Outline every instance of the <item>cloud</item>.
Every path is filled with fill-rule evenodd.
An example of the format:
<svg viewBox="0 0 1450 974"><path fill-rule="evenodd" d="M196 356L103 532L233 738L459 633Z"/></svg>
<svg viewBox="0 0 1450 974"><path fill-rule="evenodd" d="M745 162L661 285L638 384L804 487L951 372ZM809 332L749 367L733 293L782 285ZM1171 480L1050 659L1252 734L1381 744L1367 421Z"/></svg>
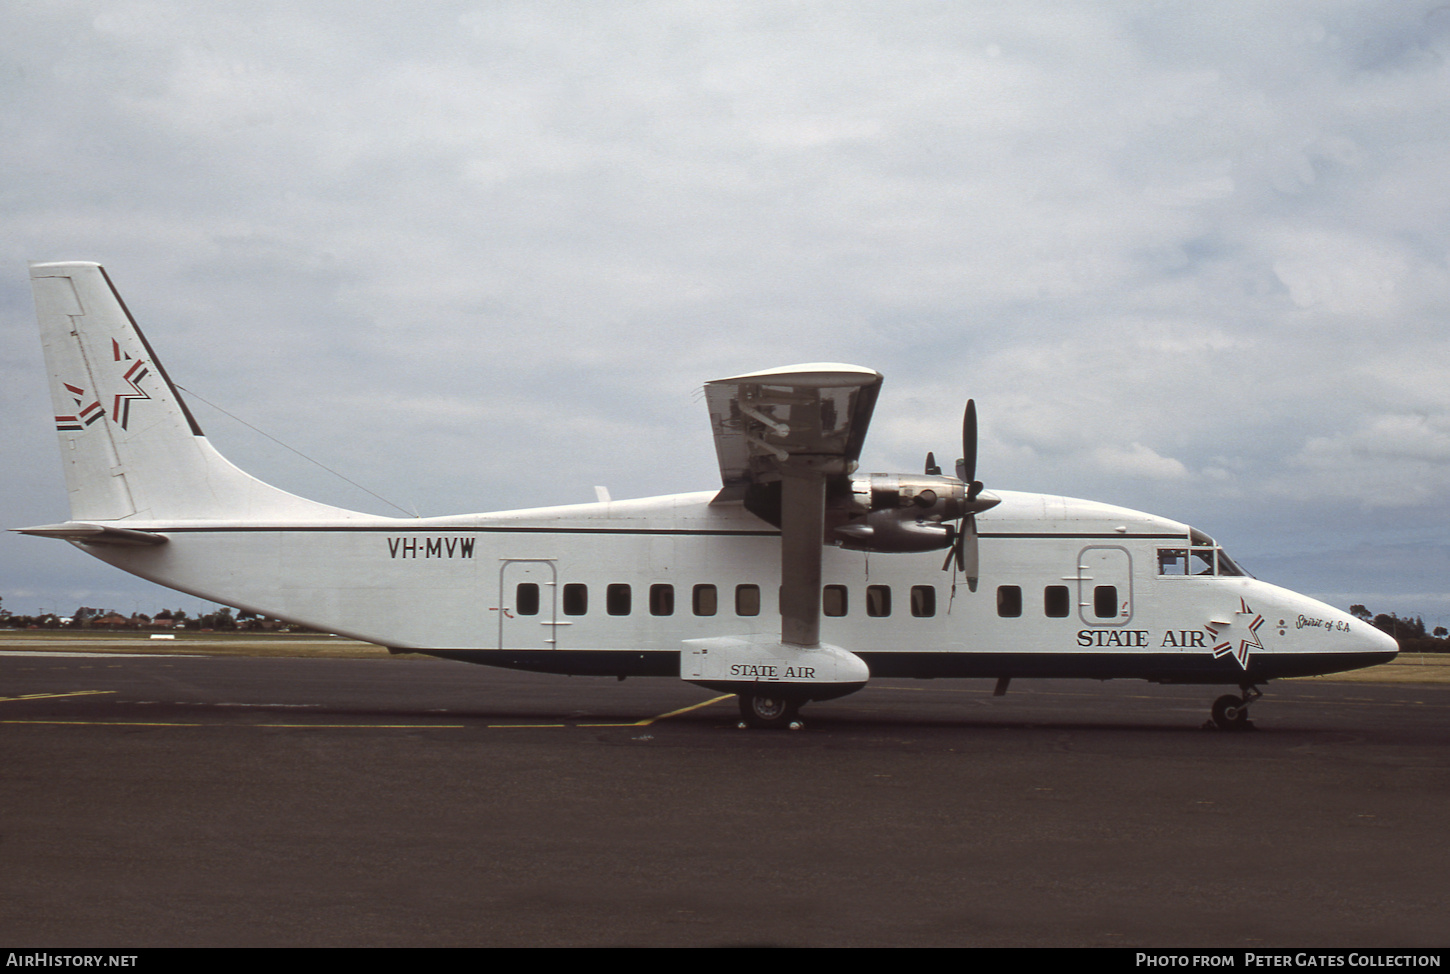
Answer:
<svg viewBox="0 0 1450 974"><path fill-rule="evenodd" d="M1142 477L1159 480L1180 480L1188 477L1188 471L1184 464L1174 458L1161 456L1150 448L1136 442L1127 447L1099 447L1092 452L1093 460L1104 470L1123 477Z"/></svg>
<svg viewBox="0 0 1450 974"><path fill-rule="evenodd" d="M1321 233L1309 233L1280 245L1291 254L1274 261L1273 271L1289 291L1291 300L1300 308L1321 310L1329 314L1378 319L1387 318L1399 309L1397 290L1409 271L1409 262L1381 243L1343 238Z"/></svg>
<svg viewBox="0 0 1450 974"><path fill-rule="evenodd" d="M976 396L982 418L982 472L990 485L1084 495L1207 522L1266 550L1292 548L1371 496L1442 540L1450 360L1443 326L1450 303L1450 198L1444 177L1450 122L1448 22L1435 2L1238 4L1215 8L1131 4L629 3L292 4L255 0L224 6L127 0L17 6L0 41L3 252L14 272L0 276L0 394L7 409L6 456L54 458L22 266L26 259L102 259L177 379L372 487L437 512L584 500L601 481L618 497L709 487L717 476L703 409L690 392L708 378L798 361L850 360L888 376L864 460L870 469L919 470L926 449L955 456L963 400ZM217 420L206 425L244 467L306 493L334 489ZM26 524L63 517L58 472L0 488ZM1366 541L1397 529L1387 520L1360 519Z"/></svg>

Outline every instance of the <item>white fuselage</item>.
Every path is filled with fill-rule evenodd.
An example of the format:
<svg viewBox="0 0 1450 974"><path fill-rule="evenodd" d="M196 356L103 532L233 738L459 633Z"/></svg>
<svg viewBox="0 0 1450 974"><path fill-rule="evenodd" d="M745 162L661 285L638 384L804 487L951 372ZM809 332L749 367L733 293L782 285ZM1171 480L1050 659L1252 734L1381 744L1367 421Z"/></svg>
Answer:
<svg viewBox="0 0 1450 974"><path fill-rule="evenodd" d="M91 554L151 580L216 601L393 647L554 672L678 675L678 654L685 639L778 634L779 531L735 503L714 503L713 491L638 500L428 519L359 518L278 525L128 521L126 527L165 534L170 543L151 547L85 546ZM1055 496L1000 491L1001 505L980 517L982 580L977 592L941 568L942 553L873 554L826 547L821 640L863 656L876 676L1095 676L1246 684L1277 676L1351 668L1395 651L1394 642L1371 626L1323 603L1244 575L1161 574L1165 550L1188 553L1190 532L1185 524L1131 510Z"/></svg>

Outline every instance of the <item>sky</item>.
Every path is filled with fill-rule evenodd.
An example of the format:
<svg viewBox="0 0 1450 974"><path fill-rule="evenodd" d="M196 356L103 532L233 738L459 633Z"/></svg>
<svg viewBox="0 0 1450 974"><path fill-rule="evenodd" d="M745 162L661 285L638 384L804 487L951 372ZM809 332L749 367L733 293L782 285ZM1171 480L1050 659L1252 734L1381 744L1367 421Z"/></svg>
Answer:
<svg viewBox="0 0 1450 974"><path fill-rule="evenodd" d="M58 522L68 515L25 262L90 259L103 263L215 446L244 469L292 492L372 513L449 514L592 501L596 483L620 498L709 489L720 483L700 387L706 380L798 362L842 361L885 374L862 471L920 472L926 451L957 455L963 401L975 397L982 422L978 474L989 487L1091 498L1187 521L1216 537L1251 573L1346 608L1353 603L1450 626L1450 6L1427 2L851 2L307 2L50 2L6 5L0 48L0 501L5 528ZM60 541L0 536L0 605L15 612L210 607L110 569ZM304 456L398 505L390 507Z"/></svg>

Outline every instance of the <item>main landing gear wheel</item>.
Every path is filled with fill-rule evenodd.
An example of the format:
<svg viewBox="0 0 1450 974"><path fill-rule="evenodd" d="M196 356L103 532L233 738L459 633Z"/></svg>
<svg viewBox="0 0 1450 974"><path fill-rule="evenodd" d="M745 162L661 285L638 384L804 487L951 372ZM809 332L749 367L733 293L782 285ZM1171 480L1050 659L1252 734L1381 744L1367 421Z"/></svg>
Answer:
<svg viewBox="0 0 1450 974"><path fill-rule="evenodd" d="M1253 688L1245 688L1243 698L1229 694L1219 697L1214 703L1211 711L1213 724L1220 730L1231 731L1241 731L1251 729L1253 725L1248 718L1248 705L1262 694Z"/></svg>
<svg viewBox="0 0 1450 974"><path fill-rule="evenodd" d="M770 694L739 694L738 699L743 725L754 728L780 729L785 728L798 729L802 726L797 718L801 702Z"/></svg>

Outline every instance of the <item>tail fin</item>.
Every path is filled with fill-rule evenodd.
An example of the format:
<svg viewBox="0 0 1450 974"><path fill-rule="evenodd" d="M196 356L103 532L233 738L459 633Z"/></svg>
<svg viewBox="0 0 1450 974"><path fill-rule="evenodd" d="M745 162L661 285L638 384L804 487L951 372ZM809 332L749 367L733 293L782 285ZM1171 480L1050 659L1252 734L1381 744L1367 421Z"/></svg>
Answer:
<svg viewBox="0 0 1450 974"><path fill-rule="evenodd" d="M100 265L92 262L32 263L30 272L51 386L73 521L168 520L291 521L356 517L361 515L301 498L265 484L235 467L211 446Z"/></svg>

